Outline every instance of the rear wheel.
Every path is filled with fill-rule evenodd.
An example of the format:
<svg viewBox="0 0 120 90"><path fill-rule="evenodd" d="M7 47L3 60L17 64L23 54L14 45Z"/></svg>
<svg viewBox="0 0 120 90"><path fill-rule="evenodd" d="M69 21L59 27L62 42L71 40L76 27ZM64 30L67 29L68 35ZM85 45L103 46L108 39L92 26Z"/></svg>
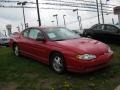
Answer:
<svg viewBox="0 0 120 90"><path fill-rule="evenodd" d="M63 56L61 55L62 54L56 53L52 55L50 59L51 59L51 66L54 71L60 74L63 73L64 73L65 69L65 65Z"/></svg>
<svg viewBox="0 0 120 90"><path fill-rule="evenodd" d="M13 51L14 51L15 56L20 56L20 53L18 45L14 45Z"/></svg>

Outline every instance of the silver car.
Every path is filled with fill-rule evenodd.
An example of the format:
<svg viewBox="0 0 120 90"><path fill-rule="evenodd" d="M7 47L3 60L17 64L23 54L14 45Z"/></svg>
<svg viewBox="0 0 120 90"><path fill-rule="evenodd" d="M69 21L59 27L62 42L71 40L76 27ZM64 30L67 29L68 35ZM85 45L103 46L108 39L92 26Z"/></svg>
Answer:
<svg viewBox="0 0 120 90"><path fill-rule="evenodd" d="M0 34L0 46L9 46L9 38L4 35L1 33Z"/></svg>

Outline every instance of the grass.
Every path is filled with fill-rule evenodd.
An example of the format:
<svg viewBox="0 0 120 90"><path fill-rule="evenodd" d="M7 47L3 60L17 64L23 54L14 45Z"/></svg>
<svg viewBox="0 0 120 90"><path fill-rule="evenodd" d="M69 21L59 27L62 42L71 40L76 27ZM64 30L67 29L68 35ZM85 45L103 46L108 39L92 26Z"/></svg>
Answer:
<svg viewBox="0 0 120 90"><path fill-rule="evenodd" d="M18 57L14 56L11 49L9 48L0 48L0 90L112 90L120 84L120 46L118 45L110 45L112 49L114 52L114 56L113 61L111 66L104 69L93 72L88 74L84 74L72 73L68 72L62 75L59 75L57 74L48 67L48 66L41 63L25 57Z"/></svg>

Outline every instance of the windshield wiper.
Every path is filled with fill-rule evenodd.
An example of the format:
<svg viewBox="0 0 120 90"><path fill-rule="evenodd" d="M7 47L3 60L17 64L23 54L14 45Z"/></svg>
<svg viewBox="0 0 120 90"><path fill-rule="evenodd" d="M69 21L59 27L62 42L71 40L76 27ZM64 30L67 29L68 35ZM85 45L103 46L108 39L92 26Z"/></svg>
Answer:
<svg viewBox="0 0 120 90"><path fill-rule="evenodd" d="M80 39L78 38L71 38L74 39Z"/></svg>

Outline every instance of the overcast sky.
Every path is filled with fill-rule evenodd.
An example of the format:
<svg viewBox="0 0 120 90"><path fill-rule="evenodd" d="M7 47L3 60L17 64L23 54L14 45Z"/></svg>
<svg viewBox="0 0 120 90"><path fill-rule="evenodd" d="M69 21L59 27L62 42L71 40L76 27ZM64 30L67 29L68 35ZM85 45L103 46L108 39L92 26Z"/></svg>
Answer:
<svg viewBox="0 0 120 90"><path fill-rule="evenodd" d="M42 26L56 26L56 21L55 17L53 17L54 14L58 14L59 27L60 26L64 26L63 19L63 15L66 15L65 20L66 18L66 23L68 28L73 29L79 29L79 27L76 16L76 12L74 12L71 10L52 10L44 9L40 9L40 14L41 18ZM12 31L16 31L17 29L16 27L19 25L21 29L21 24L23 24L23 18L22 9L20 8L16 9L10 8L0 8L0 30L2 30L6 29L5 25L8 24L12 24ZM82 22L83 28L87 28L97 23L97 17L96 17L93 16L97 16L97 13L95 12L79 11L79 15L81 16L82 20ZM29 26L38 26L37 17L37 12L35 8L31 9L27 9L27 7L25 10L26 22L29 23ZM118 22L118 18L117 15L111 14L108 15L104 15L105 17L105 23L110 23L111 25L112 21L112 18L114 18L116 24ZM53 6L47 5L42 5L40 4L40 8L43 7L47 7L52 8L50 7L57 8L69 8L74 9L71 7ZM110 1L106 3L110 4L117 5L119 6L120 4L120 0L110 0ZM66 1L70 2L75 1L73 2L79 3L79 1L73 0L60 0L62 1ZM0 3L0 4L5 5L17 5L14 3L15 4L11 3L7 4L5 3ZM30 1L35 2L35 0L18 0L21 1ZM43 2L49 2L44 0L39 0L40 3ZM105 0L101 0L105 3L107 2ZM54 20L55 22L53 23L50 21ZM36 6L34 5L26 5L29 6ZM90 1L97 1L95 0L89 0ZM94 18L89 18L91 17L95 17ZM84 1L88 1L88 0L84 0Z"/></svg>

